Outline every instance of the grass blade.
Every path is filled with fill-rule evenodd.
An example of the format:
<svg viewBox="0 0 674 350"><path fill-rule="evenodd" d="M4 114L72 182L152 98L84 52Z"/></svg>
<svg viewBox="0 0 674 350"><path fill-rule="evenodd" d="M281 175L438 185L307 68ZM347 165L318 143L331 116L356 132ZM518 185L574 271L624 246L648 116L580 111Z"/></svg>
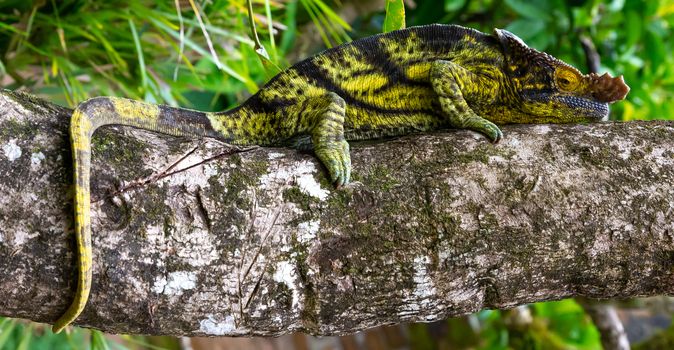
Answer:
<svg viewBox="0 0 674 350"><path fill-rule="evenodd" d="M148 82L143 53L140 40L134 24L132 18L129 17L128 20L134 42L138 57L139 67L141 78L141 87L146 90Z"/></svg>
<svg viewBox="0 0 674 350"><path fill-rule="evenodd" d="M323 14L337 25L339 26L335 28L341 28L341 29L350 31L352 30L351 26L346 22L343 19L321 0L309 0L319 8ZM350 39L347 35L347 40L351 40Z"/></svg>
<svg viewBox="0 0 674 350"><path fill-rule="evenodd" d="M253 9L251 0L247 0L247 8L249 20L250 29L255 43L254 50L261 62L266 71L270 77L275 75L280 72L280 68L274 64L268 53L265 48L261 43L257 32L255 22ZM273 42L273 34L269 33L272 38Z"/></svg>
<svg viewBox="0 0 674 350"><path fill-rule="evenodd" d="M296 18L297 14L297 1L293 1L288 3L286 7L286 18L285 25L287 29L283 33L281 38L280 49L284 55L290 51L295 40L297 29L297 22Z"/></svg>
<svg viewBox="0 0 674 350"><path fill-rule="evenodd" d="M278 56L277 58L277 53L274 35L273 23L270 4L269 0L265 0L265 12L267 19L268 28L270 45L271 50L271 58L272 62L277 62Z"/></svg>
<svg viewBox="0 0 674 350"><path fill-rule="evenodd" d="M193 0L188 0L193 10L198 21L199 25L206 40L209 49L215 63L218 68L223 69L223 64L221 63L212 43L210 36L207 30L204 25L199 9L196 5Z"/></svg>
<svg viewBox="0 0 674 350"><path fill-rule="evenodd" d="M22 334L19 343L16 350L28 350L33 334L34 323L30 323L29 325L22 330Z"/></svg>
<svg viewBox="0 0 674 350"><path fill-rule="evenodd" d="M16 325L16 320L7 318L4 318L0 323L0 349L4 348L4 345L8 340L12 332Z"/></svg>
<svg viewBox="0 0 674 350"><path fill-rule="evenodd" d="M321 0L303 0L302 3L320 32L324 30L326 34L330 35L336 44L340 44L351 40L345 30L351 30L351 26L342 19L329 7ZM331 44L327 46L332 46Z"/></svg>
<svg viewBox="0 0 674 350"><path fill-rule="evenodd" d="M253 46L254 42L248 38L229 31L220 27L211 25L207 23L204 23L204 27L212 34L216 34L225 37L233 39L243 44ZM173 14L156 11L158 17L162 17L171 20L176 20L180 21L178 16ZM183 23L193 25L198 25L197 21L187 18L181 17L179 18L183 18Z"/></svg>
<svg viewBox="0 0 674 350"><path fill-rule="evenodd" d="M91 349L94 350L110 350L110 348L106 339L102 332L96 330L92 330L91 333Z"/></svg>
<svg viewBox="0 0 674 350"><path fill-rule="evenodd" d="M309 0L300 0L305 8L312 21L315 25L317 29L322 40L327 47L333 47L332 43L328 37L321 23L318 19L313 9L310 5Z"/></svg>
<svg viewBox="0 0 674 350"><path fill-rule="evenodd" d="M208 58L212 62L221 69L231 76L240 81L247 84L249 83L246 79L239 74L230 67L220 62L215 62L212 56L208 54L208 52L202 48L197 44L191 40L185 37L185 45L198 53L204 57ZM149 19L155 26L164 31L176 39L180 38L179 34L177 33L165 24L153 18ZM257 86L256 85L253 81L253 85Z"/></svg>
<svg viewBox="0 0 674 350"><path fill-rule="evenodd" d="M184 28L184 22L181 9L179 0L175 0L175 5L178 19L179 23L179 49L177 63L174 70L173 79L176 82L178 73L180 61L184 54L184 41L185 37Z"/></svg>

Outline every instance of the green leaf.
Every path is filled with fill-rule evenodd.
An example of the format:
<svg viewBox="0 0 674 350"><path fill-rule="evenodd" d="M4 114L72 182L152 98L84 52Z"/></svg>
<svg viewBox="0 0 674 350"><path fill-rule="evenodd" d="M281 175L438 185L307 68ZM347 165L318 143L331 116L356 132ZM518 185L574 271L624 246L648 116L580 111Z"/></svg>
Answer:
<svg viewBox="0 0 674 350"><path fill-rule="evenodd" d="M610 12L618 12L622 10L625 4L625 0L614 0L609 3L608 8Z"/></svg>
<svg viewBox="0 0 674 350"><path fill-rule="evenodd" d="M652 71L654 72L661 67L665 58L667 54L663 38L657 34L657 31L651 23L651 24L645 34L645 44L646 52L651 61Z"/></svg>
<svg viewBox="0 0 674 350"><path fill-rule="evenodd" d="M260 42L256 27L254 14L251 0L247 0L249 23L251 34L255 43L254 50L268 74L270 78L279 73L281 69L274 63L275 59L271 58L263 44ZM271 26L271 13L268 7L268 11L267 13L269 24L269 33L271 41L272 53L275 55L276 50L273 37L273 29ZM264 1L268 5L268 0Z"/></svg>
<svg viewBox="0 0 674 350"><path fill-rule="evenodd" d="M135 26L132 19L128 17L128 21L131 31L138 57L139 69L141 77L141 87L146 90L148 81L147 76L144 57L140 39Z"/></svg>
<svg viewBox="0 0 674 350"><path fill-rule="evenodd" d="M566 299L559 301L539 303L533 305L534 312L534 317L542 321L546 325L545 336L545 341L553 344L557 344L556 348L591 349L601 349L600 337L598 332L581 306L572 299Z"/></svg>
<svg viewBox="0 0 674 350"><path fill-rule="evenodd" d="M383 31L384 33L405 28L405 15L404 0L387 0L386 5L386 14L383 26Z"/></svg>
<svg viewBox="0 0 674 350"><path fill-rule="evenodd" d="M22 331L22 333L17 350L28 350L30 342L32 338L33 334L33 330L34 324L30 323L28 327L24 328Z"/></svg>
<svg viewBox="0 0 674 350"><path fill-rule="evenodd" d="M446 12L451 12L456 11L460 9L465 5L466 1L467 0L445 0L445 3L444 8Z"/></svg>
<svg viewBox="0 0 674 350"><path fill-rule="evenodd" d="M283 33L281 39L280 48L281 52L285 54L289 52L293 45L296 37L297 27L297 6L298 2L292 1L286 5L286 20L284 24L287 28Z"/></svg>
<svg viewBox="0 0 674 350"><path fill-rule="evenodd" d="M592 26L593 22L593 15L584 8L573 8L572 11L573 20L575 24L575 26L580 27L588 27Z"/></svg>
<svg viewBox="0 0 674 350"><path fill-rule="evenodd" d="M626 39L624 44L626 48L634 47L640 39L643 32L642 19L640 15L635 11L629 11L626 15L625 28L624 32Z"/></svg>
<svg viewBox="0 0 674 350"><path fill-rule="evenodd" d="M101 332L96 330L92 330L91 333L91 349L94 350L110 350L110 348L106 339L105 338L104 334Z"/></svg>
<svg viewBox="0 0 674 350"><path fill-rule="evenodd" d="M510 23L505 29L513 33L522 39L525 43L529 44L531 43L526 42L537 35L536 34L543 30L545 26L545 22L541 20L520 19ZM548 35L547 32L543 34Z"/></svg>
<svg viewBox="0 0 674 350"><path fill-rule="evenodd" d="M13 330L16 325L16 321L14 319L4 318L0 320L0 348L1 350L4 346L4 345L8 340Z"/></svg>
<svg viewBox="0 0 674 350"><path fill-rule="evenodd" d="M248 80L235 71L227 65L220 62L216 62L211 55L197 44L188 38L184 38L185 45L200 54L203 58L207 59L217 66L226 73L238 80L245 83L247 86L251 86L257 89L257 87L255 83L249 79ZM168 26L161 22L150 17L150 21L157 27L176 39L180 39L179 33L173 30Z"/></svg>
<svg viewBox="0 0 674 350"><path fill-rule="evenodd" d="M544 19L546 22L551 20L550 13L546 7L545 4L538 1L507 0L504 1L511 9L519 14L524 17L531 19Z"/></svg>

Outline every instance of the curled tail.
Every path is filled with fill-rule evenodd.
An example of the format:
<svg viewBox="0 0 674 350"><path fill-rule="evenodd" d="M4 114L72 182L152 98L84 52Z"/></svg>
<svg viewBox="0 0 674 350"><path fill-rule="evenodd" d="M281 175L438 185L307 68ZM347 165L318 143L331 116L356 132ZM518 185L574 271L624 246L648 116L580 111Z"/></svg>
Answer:
<svg viewBox="0 0 674 350"><path fill-rule="evenodd" d="M100 126L113 124L126 125L177 136L213 137L230 142L230 136L214 130L211 123L212 114L184 109L155 105L121 98L99 97L81 103L74 111L71 119L70 132L74 172L75 190L74 202L76 243L78 254L78 282L75 296L69 308L53 325L53 332L58 333L77 318L83 310L87 302L92 282L92 253L90 219L90 184L91 138L95 130Z"/></svg>

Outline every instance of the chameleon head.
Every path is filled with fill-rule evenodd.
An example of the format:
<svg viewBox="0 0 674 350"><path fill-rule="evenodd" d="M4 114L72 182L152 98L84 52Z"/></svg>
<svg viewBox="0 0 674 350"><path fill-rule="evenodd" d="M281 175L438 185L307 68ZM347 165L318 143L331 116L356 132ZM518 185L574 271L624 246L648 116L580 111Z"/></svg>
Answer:
<svg viewBox="0 0 674 350"><path fill-rule="evenodd" d="M594 73L583 75L575 68L547 54L528 47L523 41L513 34L505 30L495 29L494 34L500 44L505 56L504 64L507 78L512 89L512 106L518 109L523 115L524 122L543 122L560 123L605 120L608 116L608 104L625 98L630 89L625 83L622 76L613 78L607 73L600 76Z"/></svg>

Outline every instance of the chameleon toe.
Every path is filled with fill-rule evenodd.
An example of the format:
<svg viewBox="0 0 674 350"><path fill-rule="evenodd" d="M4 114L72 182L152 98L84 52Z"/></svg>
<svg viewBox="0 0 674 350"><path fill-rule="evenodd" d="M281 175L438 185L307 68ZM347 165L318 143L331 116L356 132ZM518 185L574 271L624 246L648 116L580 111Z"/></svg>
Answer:
<svg viewBox="0 0 674 350"><path fill-rule="evenodd" d="M503 136L503 134L501 130L497 127L496 126L495 135L493 139L491 139L491 140L493 144L497 144L498 143L502 140Z"/></svg>
<svg viewBox="0 0 674 350"><path fill-rule="evenodd" d="M351 169L351 163L349 145L347 141L343 140L342 143L341 161L343 172L343 185L347 185L350 181Z"/></svg>
<svg viewBox="0 0 674 350"><path fill-rule="evenodd" d="M485 120L485 123L478 129L487 136L492 143L497 143L501 140L503 136L502 132L499 127L494 124L490 122Z"/></svg>

